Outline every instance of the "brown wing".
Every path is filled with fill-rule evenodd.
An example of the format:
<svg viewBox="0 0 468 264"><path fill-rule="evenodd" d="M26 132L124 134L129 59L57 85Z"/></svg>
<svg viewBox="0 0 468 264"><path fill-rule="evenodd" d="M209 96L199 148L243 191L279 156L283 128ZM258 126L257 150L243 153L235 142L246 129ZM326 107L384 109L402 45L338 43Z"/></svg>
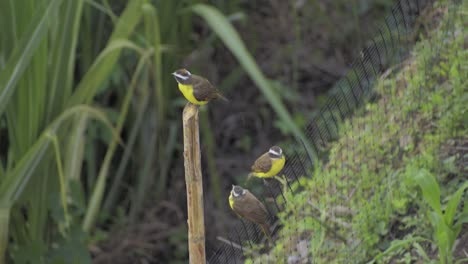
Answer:
<svg viewBox="0 0 468 264"><path fill-rule="evenodd" d="M264 205L251 193L248 190L246 194L238 198L238 201L235 202L233 208L234 211L241 216L253 222L263 225L268 225L268 213Z"/></svg>
<svg viewBox="0 0 468 264"><path fill-rule="evenodd" d="M256 160L254 164L251 168L252 172L267 172L271 169L272 163L270 158L268 152L262 155Z"/></svg>
<svg viewBox="0 0 468 264"><path fill-rule="evenodd" d="M192 80L194 91L193 93L195 98L200 101L208 101L217 98L219 93L208 80L204 79L203 77L192 75Z"/></svg>

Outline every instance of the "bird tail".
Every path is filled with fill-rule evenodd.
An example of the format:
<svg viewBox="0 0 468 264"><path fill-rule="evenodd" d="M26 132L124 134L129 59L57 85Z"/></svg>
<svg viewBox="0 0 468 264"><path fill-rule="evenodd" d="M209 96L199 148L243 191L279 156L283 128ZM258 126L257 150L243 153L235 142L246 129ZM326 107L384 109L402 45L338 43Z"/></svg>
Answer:
<svg viewBox="0 0 468 264"><path fill-rule="evenodd" d="M252 173L249 173L247 179L246 178L245 184L247 184L249 182L253 175Z"/></svg>
<svg viewBox="0 0 468 264"><path fill-rule="evenodd" d="M271 244L272 244L272 240L271 236L270 227L268 223L262 223L264 224L260 224L260 226L265 235L270 243Z"/></svg>
<svg viewBox="0 0 468 264"><path fill-rule="evenodd" d="M221 99L226 102L229 102L229 100L220 93L218 93L218 98Z"/></svg>

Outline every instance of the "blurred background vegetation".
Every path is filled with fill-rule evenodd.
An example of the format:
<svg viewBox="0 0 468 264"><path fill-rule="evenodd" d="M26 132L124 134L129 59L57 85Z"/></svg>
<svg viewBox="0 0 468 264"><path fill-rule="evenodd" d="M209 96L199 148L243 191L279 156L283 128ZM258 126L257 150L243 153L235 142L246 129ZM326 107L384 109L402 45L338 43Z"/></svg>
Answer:
<svg viewBox="0 0 468 264"><path fill-rule="evenodd" d="M232 183L243 182L252 161L271 145L303 137L300 132L325 97L325 93L347 70L348 64L373 33L368 30L382 18L393 1L389 0L284 1L280 0L214 0L210 1L186 0L112 0L21 0L13 1L1 0L0 6L0 256L9 263L133 263L145 260L155 263L185 263L187 259L185 201L180 118L184 102L170 73L181 66L208 78L230 99L230 103L214 102L201 111L201 136L204 174L208 251L212 249L209 242L234 223L226 201Z"/></svg>

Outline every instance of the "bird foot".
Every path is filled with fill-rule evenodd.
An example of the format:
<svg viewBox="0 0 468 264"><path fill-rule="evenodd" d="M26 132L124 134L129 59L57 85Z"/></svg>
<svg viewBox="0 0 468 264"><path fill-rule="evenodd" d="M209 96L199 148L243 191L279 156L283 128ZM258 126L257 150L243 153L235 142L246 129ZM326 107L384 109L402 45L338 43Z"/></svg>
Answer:
<svg viewBox="0 0 468 264"><path fill-rule="evenodd" d="M279 181L282 185L283 186L283 190L286 190L287 184L287 180L285 176L284 175L280 176L277 175L273 177L275 178L275 179Z"/></svg>

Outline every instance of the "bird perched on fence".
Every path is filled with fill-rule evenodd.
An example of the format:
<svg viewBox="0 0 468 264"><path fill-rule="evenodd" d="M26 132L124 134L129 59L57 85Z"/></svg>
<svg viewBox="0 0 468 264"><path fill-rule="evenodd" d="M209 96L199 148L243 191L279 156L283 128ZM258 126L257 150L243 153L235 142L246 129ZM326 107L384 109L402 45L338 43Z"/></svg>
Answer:
<svg viewBox="0 0 468 264"><path fill-rule="evenodd" d="M277 176L283 168L285 164L286 159L281 148L278 146L274 146L269 149L269 151L263 154L256 160L251 168L251 173L249 174L249 178L253 176L261 178L271 178L275 177L282 183L282 179Z"/></svg>
<svg viewBox="0 0 468 264"><path fill-rule="evenodd" d="M253 222L259 225L269 240L271 240L269 220L268 213L265 207L250 191L239 186L233 185L230 194L229 199L229 203L231 208L235 213L241 217Z"/></svg>
<svg viewBox="0 0 468 264"><path fill-rule="evenodd" d="M209 101L219 98L228 101L208 80L200 76L191 73L185 69L180 69L172 73L178 83L178 87L186 99L191 103L197 105L206 105Z"/></svg>

